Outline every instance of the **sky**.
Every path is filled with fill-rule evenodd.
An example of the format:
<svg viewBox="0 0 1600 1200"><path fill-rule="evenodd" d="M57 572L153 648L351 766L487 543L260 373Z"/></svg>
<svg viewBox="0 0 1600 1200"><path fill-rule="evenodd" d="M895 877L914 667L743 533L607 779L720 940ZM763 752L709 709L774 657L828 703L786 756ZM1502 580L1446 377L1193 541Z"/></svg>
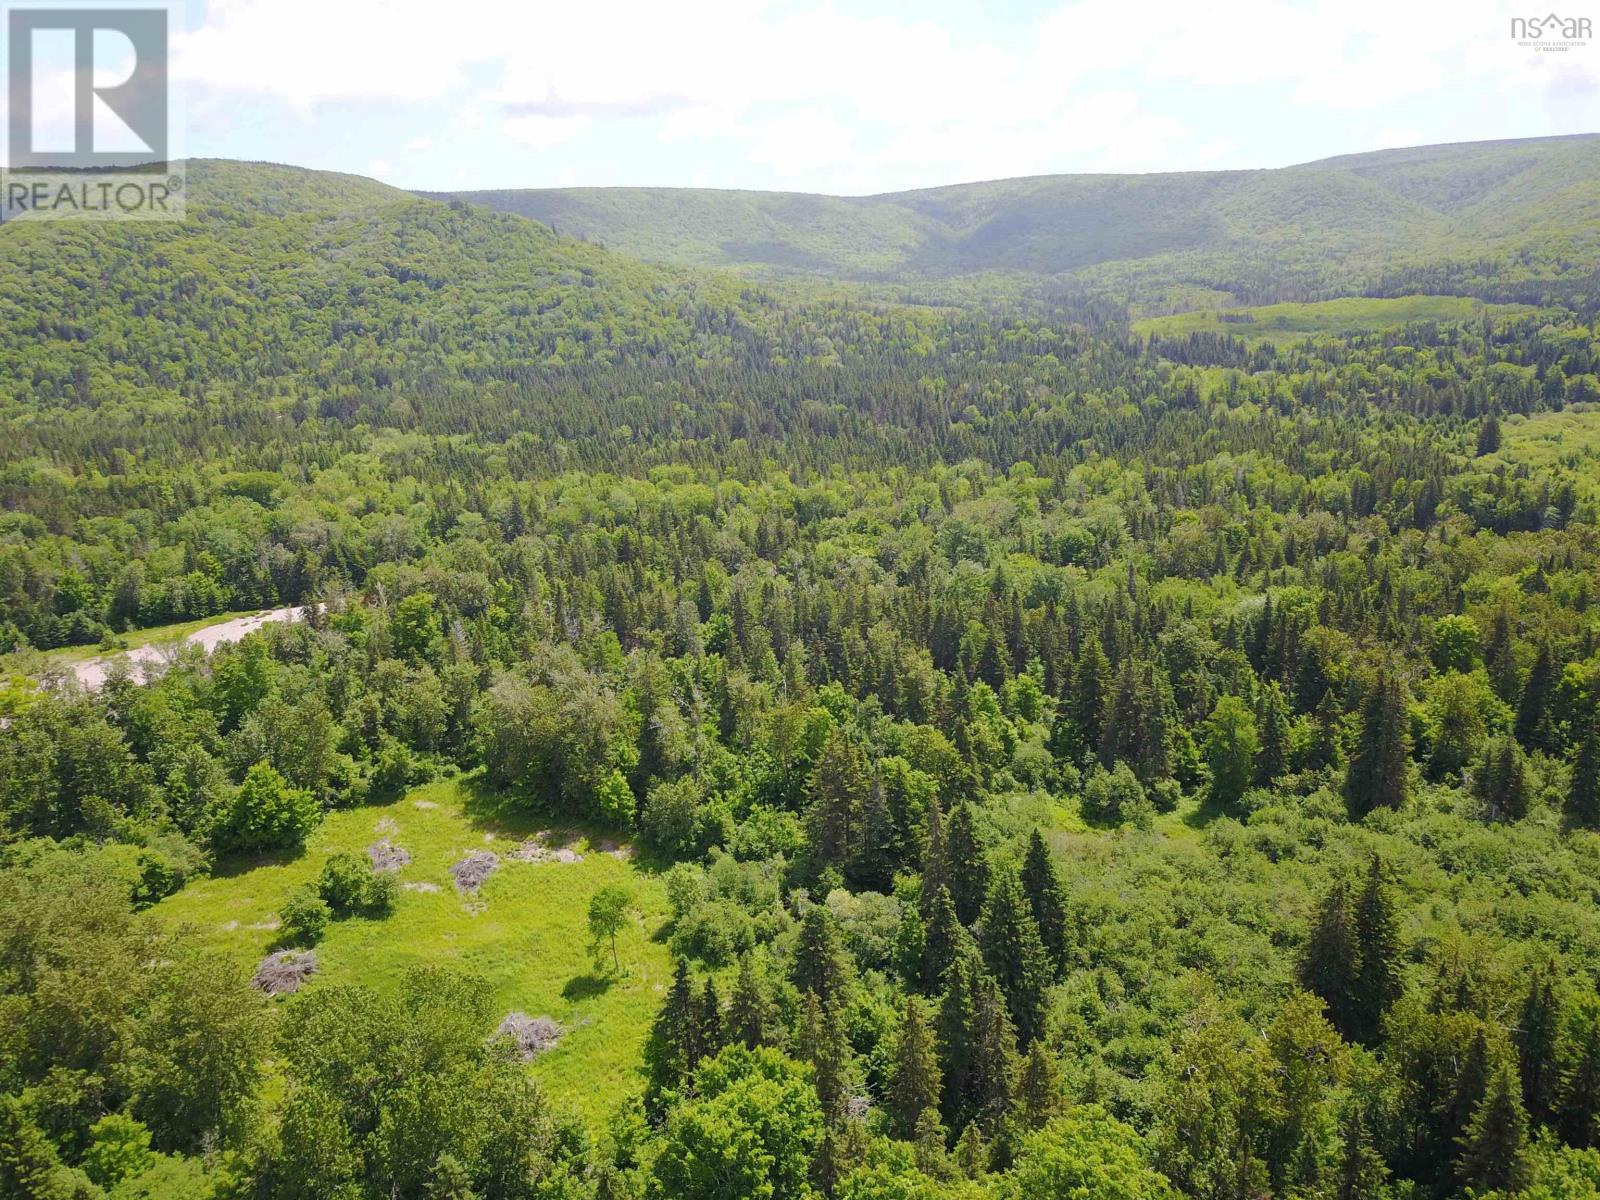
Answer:
<svg viewBox="0 0 1600 1200"><path fill-rule="evenodd" d="M1254 0L1209 4L1193 0L865 0L559 0L191 0L172 50L183 92L188 155L276 161L368 175L402 187L439 189L635 185L755 188L858 194L1029 174L1273 167L1381 147L1600 131L1600 37L1558 54L1517 44L1510 19L1552 11L1501 0ZM1559 0L1558 16L1585 16L1600 31L1600 0Z"/></svg>

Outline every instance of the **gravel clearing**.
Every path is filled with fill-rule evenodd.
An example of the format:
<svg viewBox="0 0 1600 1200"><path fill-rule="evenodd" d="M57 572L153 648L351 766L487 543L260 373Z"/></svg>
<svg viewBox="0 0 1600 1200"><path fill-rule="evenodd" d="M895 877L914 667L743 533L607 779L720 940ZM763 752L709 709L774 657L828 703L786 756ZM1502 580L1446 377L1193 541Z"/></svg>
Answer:
<svg viewBox="0 0 1600 1200"><path fill-rule="evenodd" d="M458 891L464 894L475 893L479 888L500 866L500 857L489 851L478 850L470 853L451 867L451 873Z"/></svg>
<svg viewBox="0 0 1600 1200"><path fill-rule="evenodd" d="M367 851L373 870L377 872L395 872L410 864L412 860L410 853L404 849L394 844L386 837L368 847Z"/></svg>
<svg viewBox="0 0 1600 1200"><path fill-rule="evenodd" d="M283 950L267 956L260 964L252 980L252 984L270 996L289 994L298 990L318 969L318 961L315 951Z"/></svg>
<svg viewBox="0 0 1600 1200"><path fill-rule="evenodd" d="M532 1017L520 1012L511 1012L502 1022L495 1033L497 1038L509 1038L523 1061L530 1061L554 1046L563 1034L560 1024L546 1016Z"/></svg>

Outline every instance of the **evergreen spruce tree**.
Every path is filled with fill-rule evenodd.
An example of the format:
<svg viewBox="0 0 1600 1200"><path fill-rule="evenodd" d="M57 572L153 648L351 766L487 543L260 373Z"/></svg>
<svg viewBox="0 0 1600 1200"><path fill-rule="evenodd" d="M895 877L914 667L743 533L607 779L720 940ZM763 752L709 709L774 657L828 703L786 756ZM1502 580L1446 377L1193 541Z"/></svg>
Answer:
<svg viewBox="0 0 1600 1200"><path fill-rule="evenodd" d="M1311 934L1300 961L1298 976L1301 986L1321 998L1327 1006L1331 1023L1346 1037L1353 1037L1358 1022L1353 1003L1354 983L1359 966L1360 950L1347 885L1336 881L1322 900L1313 923Z"/></svg>
<svg viewBox="0 0 1600 1200"><path fill-rule="evenodd" d="M1359 1104L1351 1101L1342 1124L1340 1155L1333 1200L1366 1200L1379 1195L1389 1172L1382 1156L1374 1148Z"/></svg>
<svg viewBox="0 0 1600 1200"><path fill-rule="evenodd" d="M931 916L933 904L940 889L948 892L950 875L943 816L937 795L929 803L926 819L926 839L921 858L920 906L925 920Z"/></svg>
<svg viewBox="0 0 1600 1200"><path fill-rule="evenodd" d="M815 1043L810 1047L809 1059L814 1069L814 1083L825 1120L835 1125L844 1119L846 1103L854 1093L854 1054L844 1026L840 1010L836 1008L821 1008L817 1019Z"/></svg>
<svg viewBox="0 0 1600 1200"><path fill-rule="evenodd" d="M747 953L741 959L733 993L731 997L726 1026L729 1041L739 1043L752 1050L770 1041L774 1020L771 1004L755 971L751 954Z"/></svg>
<svg viewBox="0 0 1600 1200"><path fill-rule="evenodd" d="M1052 1055L1041 1038L1033 1042L1024 1062L1018 1087L1018 1097L1023 1119L1029 1128L1040 1129L1061 1112L1065 1105L1061 1075Z"/></svg>
<svg viewBox="0 0 1600 1200"><path fill-rule="evenodd" d="M980 967L974 974L972 1007L974 1022L972 1033L975 1044L975 1070L970 1080L967 1098L971 1115L984 1129L992 1133L999 1129L1011 1106L1013 1085L1015 1080L1016 1042L1004 997L995 979Z"/></svg>
<svg viewBox="0 0 1600 1200"><path fill-rule="evenodd" d="M1526 1182L1527 1117L1521 1101L1517 1079L1509 1064L1502 1063L1492 1076L1459 1141L1460 1152L1456 1161L1456 1176L1460 1184L1482 1191L1517 1192Z"/></svg>
<svg viewBox="0 0 1600 1200"><path fill-rule="evenodd" d="M1474 773L1472 787L1473 795L1483 807L1485 816L1494 821L1516 821L1526 816L1529 802L1525 757L1515 738L1499 737L1488 743Z"/></svg>
<svg viewBox="0 0 1600 1200"><path fill-rule="evenodd" d="M1514 704L1520 695L1520 680L1515 659L1511 616L1505 608L1499 608L1491 620L1489 633L1484 650L1484 662L1491 684L1499 698L1508 704Z"/></svg>
<svg viewBox="0 0 1600 1200"><path fill-rule="evenodd" d="M989 879L989 869L986 857L977 836L973 809L969 803L963 802L954 810L949 822L946 843L950 875L949 888L956 913L962 924L969 926L978 919L987 894Z"/></svg>
<svg viewBox="0 0 1600 1200"><path fill-rule="evenodd" d="M1377 1041L1383 1018L1401 994L1404 986L1399 971L1402 954L1398 923L1390 893L1384 884L1382 863L1375 855L1370 863L1366 881L1354 910L1354 924L1359 956L1351 989L1355 1038L1369 1045Z"/></svg>
<svg viewBox="0 0 1600 1200"><path fill-rule="evenodd" d="M1586 829L1600 829L1600 721L1591 719L1579 745L1573 764L1566 798L1565 809L1567 817L1573 824Z"/></svg>
<svg viewBox="0 0 1600 1200"><path fill-rule="evenodd" d="M1343 712L1333 689L1329 688L1323 694L1312 715L1312 737L1307 756L1309 766L1322 768L1338 768L1343 762L1342 725Z"/></svg>
<svg viewBox="0 0 1600 1200"><path fill-rule="evenodd" d="M979 1048L975 1040L974 976L977 968L972 954L963 953L952 962L944 976L945 985L937 1016L936 1037L942 1086L939 1110L944 1124L950 1128L959 1128L965 1124L971 1113Z"/></svg>
<svg viewBox="0 0 1600 1200"><path fill-rule="evenodd" d="M1290 754L1290 721L1288 707L1281 688L1276 682L1270 682L1261 690L1256 709L1259 748L1255 765L1255 782L1268 786L1288 771Z"/></svg>
<svg viewBox="0 0 1600 1200"><path fill-rule="evenodd" d="M1445 1177L1478 1108L1486 1094L1490 1079L1491 1067L1485 1035L1481 1027L1475 1034L1468 1051L1462 1059L1453 1084L1440 1101L1436 1120L1429 1132L1437 1156L1431 1165L1434 1176L1441 1179Z"/></svg>
<svg viewBox="0 0 1600 1200"><path fill-rule="evenodd" d="M1555 1124L1566 1144L1582 1149L1600 1147L1600 1017L1591 1012L1587 1014L1562 1073Z"/></svg>
<svg viewBox="0 0 1600 1200"><path fill-rule="evenodd" d="M704 1058L713 1057L726 1044L723 1012L713 977L708 974L702 994L696 1005L696 1045L699 1055Z"/></svg>
<svg viewBox="0 0 1600 1200"><path fill-rule="evenodd" d="M1379 674L1362 704L1360 733L1346 773L1345 795L1353 814L1359 817L1379 807L1398 808L1404 805L1408 792L1409 739L1403 687L1391 668L1385 667Z"/></svg>
<svg viewBox="0 0 1600 1200"><path fill-rule="evenodd" d="M923 1112L918 1120L912 1141L914 1161L918 1171L931 1179L944 1179L950 1171L948 1159L948 1131L942 1120L938 1109L931 1107Z"/></svg>
<svg viewBox="0 0 1600 1200"><path fill-rule="evenodd" d="M811 775L809 788L812 801L810 824L812 850L819 864L846 870L864 846L866 804L870 781L865 759L859 746L842 730L835 726L830 732Z"/></svg>
<svg viewBox="0 0 1600 1200"><path fill-rule="evenodd" d="M697 1000L686 960L678 959L675 968L673 982L652 1029L646 1050L652 1097L678 1090L683 1086L699 1060L697 1030Z"/></svg>
<svg viewBox="0 0 1600 1200"><path fill-rule="evenodd" d="M914 998L907 999L888 1081L886 1104L894 1136L909 1140L914 1139L918 1123L926 1110L937 1108L940 1091L939 1063L932 1030L922 1002Z"/></svg>
<svg viewBox="0 0 1600 1200"><path fill-rule="evenodd" d="M1002 991L1019 1044L1026 1047L1043 1034L1050 979L1049 962L1019 880L1007 872L998 876L983 911L978 942L986 965Z"/></svg>
<svg viewBox="0 0 1600 1200"><path fill-rule="evenodd" d="M1100 743L1110 687L1110 668L1099 637L1091 635L1084 638L1081 652L1073 673L1073 693L1066 707L1078 739L1077 760L1081 766L1095 753Z"/></svg>
<svg viewBox="0 0 1600 1200"><path fill-rule="evenodd" d="M1534 663L1524 685L1515 720L1515 734L1518 741L1528 750L1554 750L1556 741L1549 706L1561 674L1549 642L1541 643Z"/></svg>
<svg viewBox="0 0 1600 1200"><path fill-rule="evenodd" d="M970 936L961 924L948 889L941 886L934 899L925 929L922 966L922 981L924 990L929 994L936 994L944 990L947 971L970 940Z"/></svg>
<svg viewBox="0 0 1600 1200"><path fill-rule="evenodd" d="M1059 978L1064 973L1068 963L1065 892L1040 831L1036 828L1032 833L1021 871L1021 882L1039 930L1040 938Z"/></svg>
<svg viewBox="0 0 1600 1200"><path fill-rule="evenodd" d="M1501 440L1500 424L1495 414L1490 413L1481 424L1478 434L1476 445L1476 455L1480 457L1495 453L1500 448Z"/></svg>
<svg viewBox="0 0 1600 1200"><path fill-rule="evenodd" d="M1524 998L1512 1037L1517 1050L1522 1097L1530 1118L1537 1124L1544 1125L1552 1120L1560 1086L1558 1043L1562 1017L1548 965L1534 977Z"/></svg>
<svg viewBox="0 0 1600 1200"><path fill-rule="evenodd" d="M793 962L791 979L798 990L813 993L824 1008L838 1007L847 1003L851 972L846 952L839 941L836 923L826 905L813 904L802 919Z"/></svg>

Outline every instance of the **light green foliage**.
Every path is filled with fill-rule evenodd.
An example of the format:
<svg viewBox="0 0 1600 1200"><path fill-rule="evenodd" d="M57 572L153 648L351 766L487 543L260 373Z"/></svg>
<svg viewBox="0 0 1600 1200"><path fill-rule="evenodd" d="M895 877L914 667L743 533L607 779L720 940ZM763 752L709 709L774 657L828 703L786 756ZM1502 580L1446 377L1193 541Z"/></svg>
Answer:
<svg viewBox="0 0 1600 1200"><path fill-rule="evenodd" d="M597 952L603 944L610 949L613 969L620 970L620 961L617 956L616 938L626 922L633 905L633 893L623 884L605 884L589 900L587 921L593 947Z"/></svg>
<svg viewBox="0 0 1600 1200"><path fill-rule="evenodd" d="M996 1194L1009 1200L1172 1200L1176 1195L1165 1178L1149 1165L1143 1143L1134 1130L1114 1118L1096 1105L1081 1106L1025 1139L1013 1167L1005 1174Z"/></svg>
<svg viewBox="0 0 1600 1200"><path fill-rule="evenodd" d="M822 1117L807 1069L774 1050L731 1046L703 1066L697 1077L697 1098L675 1108L665 1127L653 1170L650 1195L666 1200L797 1200L810 1194L809 1167L822 1134Z"/></svg>
<svg viewBox="0 0 1600 1200"><path fill-rule="evenodd" d="M290 786L278 772L266 763L258 763L249 769L243 782L212 816L210 834L212 842L222 850L246 853L300 848L322 817L320 806L308 790Z"/></svg>
<svg viewBox="0 0 1600 1200"><path fill-rule="evenodd" d="M149 1129L126 1114L112 1113L100 1119L89 1130L90 1141L83 1160L83 1170L96 1183L103 1187L112 1188L125 1179L140 1174L155 1164L157 1156L150 1146L151 1136Z"/></svg>
<svg viewBox="0 0 1600 1200"><path fill-rule="evenodd" d="M308 988L360 983L391 994L408 968L426 963L484 970L493 983L495 1020L511 1011L550 1015L569 1031L532 1069L553 1097L598 1123L631 1089L655 1003L653 988L669 974L667 949L652 939L670 915L661 879L579 841L582 862L533 865L507 861L474 898L457 895L448 869L471 849L488 848L505 858L543 824L522 817L495 822L496 840L484 843L484 826L467 815L468 793L457 784L435 784L386 805L331 813L313 834L303 857L197 883L158 904L151 914L165 928L196 927L248 977L282 932L269 926L287 898L313 885L327 856L342 851L363 855L384 821L398 827L386 836L412 853L413 863L399 872L393 913L382 921L361 915L330 923L317 947L320 969ZM592 894L610 883L621 883L633 893L640 919L638 929L619 932L619 953L630 970L596 986L586 912ZM431 891L408 890L406 884L427 886Z"/></svg>
<svg viewBox="0 0 1600 1200"><path fill-rule="evenodd" d="M1210 797L1217 805L1228 806L1237 802L1252 781L1259 744L1255 720L1248 706L1239 697L1228 695L1220 698L1207 721L1205 729L1205 754L1211 773Z"/></svg>

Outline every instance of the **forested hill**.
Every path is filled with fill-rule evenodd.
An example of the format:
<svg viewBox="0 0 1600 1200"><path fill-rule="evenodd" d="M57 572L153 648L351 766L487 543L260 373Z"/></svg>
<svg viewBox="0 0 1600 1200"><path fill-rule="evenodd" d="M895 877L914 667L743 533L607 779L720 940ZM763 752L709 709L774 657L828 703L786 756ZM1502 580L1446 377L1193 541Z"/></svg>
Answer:
<svg viewBox="0 0 1600 1200"><path fill-rule="evenodd" d="M939 279L985 272L1063 275L1153 304L1183 307L1196 291L1216 290L1242 302L1328 298L1340 294L1446 291L1522 301L1595 290L1594 273L1600 263L1600 135L1431 146L1340 157L1276 170L1032 177L862 197L693 189L593 188L464 192L462 199L529 217L648 260L857 281Z"/></svg>
<svg viewBox="0 0 1600 1200"><path fill-rule="evenodd" d="M203 161L191 166L188 220L180 224L90 226L12 223L0 232L0 393L11 399L105 405L131 398L146 412L177 394L218 400L262 388L318 392L322 403L343 404L394 385L402 373L413 381L504 376L517 370L619 361L626 356L688 357L721 355L741 328L739 289L648 266L519 219L428 200L361 178L270 165Z"/></svg>

